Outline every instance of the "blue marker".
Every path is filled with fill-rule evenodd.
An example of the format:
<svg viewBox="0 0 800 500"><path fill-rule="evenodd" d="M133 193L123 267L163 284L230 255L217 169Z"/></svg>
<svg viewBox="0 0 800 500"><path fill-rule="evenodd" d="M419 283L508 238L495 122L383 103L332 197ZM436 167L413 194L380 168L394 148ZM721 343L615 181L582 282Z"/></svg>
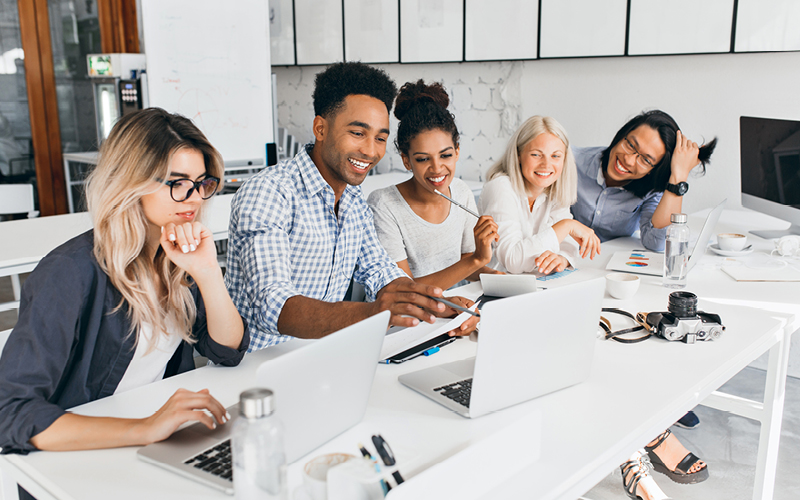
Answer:
<svg viewBox="0 0 800 500"><path fill-rule="evenodd" d="M438 347L434 347L427 350L422 353L425 356L429 356L439 352L440 348Z"/></svg>

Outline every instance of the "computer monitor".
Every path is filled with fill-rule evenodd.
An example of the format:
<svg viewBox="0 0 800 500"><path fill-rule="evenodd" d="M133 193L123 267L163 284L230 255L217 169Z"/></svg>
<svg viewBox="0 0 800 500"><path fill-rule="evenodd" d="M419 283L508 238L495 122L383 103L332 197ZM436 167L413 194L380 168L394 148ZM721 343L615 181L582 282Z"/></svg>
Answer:
<svg viewBox="0 0 800 500"><path fill-rule="evenodd" d="M777 238L791 234L800 235L800 121L749 117L741 116L740 121L741 197L743 206L775 217L790 222L789 229L778 231L752 231L752 234L768 239Z"/></svg>

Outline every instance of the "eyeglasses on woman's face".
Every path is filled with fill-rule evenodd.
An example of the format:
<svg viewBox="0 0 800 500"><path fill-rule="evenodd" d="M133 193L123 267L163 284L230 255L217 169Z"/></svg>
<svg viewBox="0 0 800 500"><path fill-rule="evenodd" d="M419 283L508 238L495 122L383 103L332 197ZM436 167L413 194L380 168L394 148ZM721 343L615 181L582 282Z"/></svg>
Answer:
<svg viewBox="0 0 800 500"><path fill-rule="evenodd" d="M636 155L636 163L640 168L647 169L651 169L655 167L654 163L641 153L638 150L628 138L627 135L621 142L622 149L624 153L629 155L632 154Z"/></svg>
<svg viewBox="0 0 800 500"><path fill-rule="evenodd" d="M219 185L220 179L212 176L208 176L196 181L189 179L176 179L168 180L158 179L158 181L170 187L170 194L173 200L177 202L182 202L190 198L196 190L200 195L202 199L206 200L214 195Z"/></svg>

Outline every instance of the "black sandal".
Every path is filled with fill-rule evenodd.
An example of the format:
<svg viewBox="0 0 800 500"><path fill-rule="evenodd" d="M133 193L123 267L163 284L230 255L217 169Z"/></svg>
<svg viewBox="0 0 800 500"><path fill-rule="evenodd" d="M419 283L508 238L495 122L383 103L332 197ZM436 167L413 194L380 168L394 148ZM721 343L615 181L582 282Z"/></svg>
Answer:
<svg viewBox="0 0 800 500"><path fill-rule="evenodd" d="M698 471L691 473L688 471L698 462L702 460L690 452L676 465L675 470L670 470L657 455L654 450L660 446L671 434L671 430L667 430L660 435L654 445L645 447L653 467L657 471L666 475L675 482L681 484L694 484L702 482L709 478L707 463L703 468Z"/></svg>

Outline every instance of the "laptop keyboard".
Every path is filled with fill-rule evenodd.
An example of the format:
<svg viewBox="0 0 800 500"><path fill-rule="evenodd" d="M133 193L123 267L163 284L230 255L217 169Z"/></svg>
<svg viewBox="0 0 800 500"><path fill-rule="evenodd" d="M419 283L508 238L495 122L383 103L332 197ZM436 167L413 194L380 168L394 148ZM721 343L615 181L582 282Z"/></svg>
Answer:
<svg viewBox="0 0 800 500"><path fill-rule="evenodd" d="M435 388L433 390L446 397L458 403L467 408L469 408L470 397L471 393L472 377L455 383Z"/></svg>
<svg viewBox="0 0 800 500"><path fill-rule="evenodd" d="M230 439L200 453L184 462L186 464L210 473L228 481L232 481L232 467L230 443Z"/></svg>

